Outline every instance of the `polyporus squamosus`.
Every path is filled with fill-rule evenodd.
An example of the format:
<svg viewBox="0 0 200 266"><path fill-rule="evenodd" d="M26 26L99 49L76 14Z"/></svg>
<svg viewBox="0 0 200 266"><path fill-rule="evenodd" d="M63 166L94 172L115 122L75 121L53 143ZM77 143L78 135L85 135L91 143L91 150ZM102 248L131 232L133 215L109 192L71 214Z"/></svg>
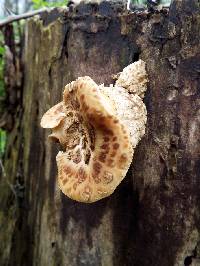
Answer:
<svg viewBox="0 0 200 266"><path fill-rule="evenodd" d="M132 161L134 150L136 146L145 132L146 114L147 116L146 108L142 100L145 90L146 92L147 77L145 69L145 63L140 60L128 66L120 73L115 86L106 87L103 85L98 86L90 77L81 77L65 86L63 97L63 101L59 103L46 112L42 118L41 125L44 128L52 128L52 133L49 137L60 142L65 151L60 151L56 157L58 169L58 180L60 188L65 195L77 201L90 203L99 200L112 194L115 189L124 178Z"/></svg>

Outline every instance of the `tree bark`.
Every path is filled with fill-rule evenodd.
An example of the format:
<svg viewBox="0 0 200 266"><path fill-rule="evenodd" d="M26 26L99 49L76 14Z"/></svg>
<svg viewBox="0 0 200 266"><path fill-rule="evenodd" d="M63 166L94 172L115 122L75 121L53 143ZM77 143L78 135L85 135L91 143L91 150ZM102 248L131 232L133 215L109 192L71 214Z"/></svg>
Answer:
<svg viewBox="0 0 200 266"><path fill-rule="evenodd" d="M0 224L2 232L0 236L0 254L2 265L54 265L87 266L110 265L119 266L124 265L145 266L200 265L200 213L200 90L199 86L200 72L200 31L199 2L194 0L177 0L172 3L169 12L131 14L121 9L120 5L114 5L104 2L98 6L94 5L81 5L70 13L60 10L55 10L36 19L30 19L26 25L24 64L23 100L21 104L22 115L17 116L15 125L9 136L4 162L6 177L16 190L14 194L2 177L0 191ZM112 75L118 73L124 67L139 58L146 62L149 81L145 99L148 115L146 133L137 148L132 165L125 179L111 196L93 204L85 204L74 202L63 195L58 188L56 177L56 162L55 157L59 149L47 139L49 132L39 127L41 116L51 106L60 101L64 85L80 76L88 75L98 83L113 83Z"/></svg>

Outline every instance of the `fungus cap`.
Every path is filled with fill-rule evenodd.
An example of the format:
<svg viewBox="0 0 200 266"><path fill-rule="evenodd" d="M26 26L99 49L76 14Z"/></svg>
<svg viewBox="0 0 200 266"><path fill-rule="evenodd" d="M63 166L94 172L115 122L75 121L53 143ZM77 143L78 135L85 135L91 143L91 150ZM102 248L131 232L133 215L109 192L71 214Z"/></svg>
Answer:
<svg viewBox="0 0 200 266"><path fill-rule="evenodd" d="M60 102L48 110L43 116L40 123L41 127L46 128L51 128L51 129L56 127L59 126L59 125L66 115L65 116L63 102Z"/></svg>
<svg viewBox="0 0 200 266"><path fill-rule="evenodd" d="M131 163L135 146L144 134L146 119L146 109L142 100L136 93L140 95L146 90L138 84L139 88L135 89L135 95L130 94L127 89L122 87L122 82L115 86L106 87L103 85L98 86L90 77L81 77L65 86L62 102L56 105L44 114L41 122L41 126L47 128L52 128L51 138L56 139L62 144L64 150L59 152L56 158L58 169L58 181L60 188L65 195L77 201L84 202L94 202L110 195L116 188L125 176ZM132 77L133 80L138 78Z"/></svg>
<svg viewBox="0 0 200 266"><path fill-rule="evenodd" d="M133 151L130 138L130 134L116 115L116 111L113 104L106 95L102 94L96 83L90 77L83 77L70 84L65 87L64 96L64 100L65 104L72 107L73 112L78 112L80 122L74 130L74 132L70 131L70 138L73 138L73 134L77 136L78 140L78 144L72 149L65 147L70 152L61 152L57 155L58 175L59 185L62 191L69 197L78 201L87 202L93 202L110 195L115 189L125 176L130 164L132 160Z"/></svg>

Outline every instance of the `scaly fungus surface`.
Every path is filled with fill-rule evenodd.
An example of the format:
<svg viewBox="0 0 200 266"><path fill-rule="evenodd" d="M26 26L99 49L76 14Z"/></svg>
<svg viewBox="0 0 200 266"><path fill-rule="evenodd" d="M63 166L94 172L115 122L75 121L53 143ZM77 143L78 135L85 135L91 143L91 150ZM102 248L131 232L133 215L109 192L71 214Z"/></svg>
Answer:
<svg viewBox="0 0 200 266"><path fill-rule="evenodd" d="M81 77L65 86L63 97L63 101L54 106L43 115L41 122L42 127L52 129L52 133L49 137L54 140L59 141L63 148L56 157L58 169L58 183L63 193L72 199L82 202L94 202L110 195L124 178L132 161L134 150L136 146L145 132L146 114L146 109L142 99L146 90L147 78L144 61L140 60L125 68L120 74L115 86L111 85L108 88L103 85L98 85L89 77Z"/></svg>

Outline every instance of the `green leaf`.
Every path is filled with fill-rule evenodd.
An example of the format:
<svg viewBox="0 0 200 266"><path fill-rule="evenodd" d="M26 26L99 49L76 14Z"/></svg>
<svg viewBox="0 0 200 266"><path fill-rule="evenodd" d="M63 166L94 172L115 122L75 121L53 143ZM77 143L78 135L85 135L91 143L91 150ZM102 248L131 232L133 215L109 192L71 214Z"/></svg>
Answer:
<svg viewBox="0 0 200 266"><path fill-rule="evenodd" d="M43 0L32 0L33 6L34 9L38 9L44 7L48 6L47 5L47 2Z"/></svg>
<svg viewBox="0 0 200 266"><path fill-rule="evenodd" d="M43 7L59 7L66 6L68 1L69 0L64 0L58 1L48 2L44 0L32 0L34 10L35 9L39 9Z"/></svg>
<svg viewBox="0 0 200 266"><path fill-rule="evenodd" d="M5 151L6 143L7 135L5 130L0 129L0 157L2 157L2 155L3 155Z"/></svg>
<svg viewBox="0 0 200 266"><path fill-rule="evenodd" d="M5 47L1 46L0 47L0 55L4 55L5 51Z"/></svg>

